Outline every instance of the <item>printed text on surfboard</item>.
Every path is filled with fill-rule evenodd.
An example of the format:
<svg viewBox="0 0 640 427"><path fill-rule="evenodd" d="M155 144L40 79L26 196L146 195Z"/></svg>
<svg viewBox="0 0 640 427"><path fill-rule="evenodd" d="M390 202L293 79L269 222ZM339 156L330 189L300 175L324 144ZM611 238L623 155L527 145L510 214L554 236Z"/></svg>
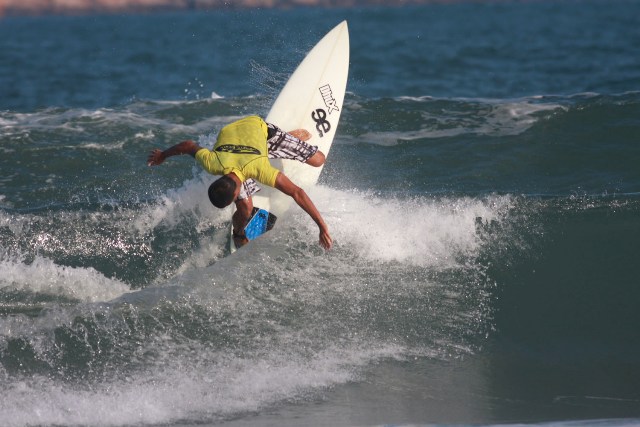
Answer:
<svg viewBox="0 0 640 427"><path fill-rule="evenodd" d="M329 84L320 87L319 89L324 101L325 105L327 107L329 115L333 111L340 111L336 100L333 96L332 90Z"/></svg>
<svg viewBox="0 0 640 427"><path fill-rule="evenodd" d="M327 118L327 115L334 111L340 111L336 99L334 98L332 90L329 84L326 84L318 88L327 109L327 111L321 108L318 108L311 113L312 118L316 124L316 129L320 137L322 137L331 130L331 124Z"/></svg>

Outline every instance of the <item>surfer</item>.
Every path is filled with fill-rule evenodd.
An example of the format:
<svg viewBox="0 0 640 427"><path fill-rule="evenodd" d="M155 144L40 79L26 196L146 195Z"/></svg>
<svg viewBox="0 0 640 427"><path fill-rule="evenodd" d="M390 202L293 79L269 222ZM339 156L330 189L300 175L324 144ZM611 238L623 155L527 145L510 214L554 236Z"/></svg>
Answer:
<svg viewBox="0 0 640 427"><path fill-rule="evenodd" d="M237 248L249 242L243 230L250 219L253 207L252 195L260 190L255 180L275 188L291 197L312 218L319 228L319 244L326 249L331 249L332 241L327 226L319 212L305 191L292 182L286 175L271 165L268 158L294 159L318 168L325 163L325 156L318 148L307 143L311 135L303 129L287 132L257 116L250 116L229 124L222 129L212 150L201 147L192 140L183 141L163 151L158 149L153 150L148 158L148 166L160 165L168 157L185 154L191 155L202 168L212 175L223 175L211 184L208 190L209 198L213 205L222 209L235 201L236 210L232 217L234 242Z"/></svg>

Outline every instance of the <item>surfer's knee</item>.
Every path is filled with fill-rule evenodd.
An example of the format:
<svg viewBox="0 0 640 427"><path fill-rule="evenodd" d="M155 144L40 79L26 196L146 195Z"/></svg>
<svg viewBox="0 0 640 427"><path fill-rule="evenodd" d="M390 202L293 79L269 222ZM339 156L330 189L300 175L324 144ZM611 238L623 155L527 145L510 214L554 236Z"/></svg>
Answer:
<svg viewBox="0 0 640 427"><path fill-rule="evenodd" d="M325 162L326 157L325 156L321 151L317 151L316 153L312 155L309 159L307 159L306 163L312 166L317 167L322 166Z"/></svg>

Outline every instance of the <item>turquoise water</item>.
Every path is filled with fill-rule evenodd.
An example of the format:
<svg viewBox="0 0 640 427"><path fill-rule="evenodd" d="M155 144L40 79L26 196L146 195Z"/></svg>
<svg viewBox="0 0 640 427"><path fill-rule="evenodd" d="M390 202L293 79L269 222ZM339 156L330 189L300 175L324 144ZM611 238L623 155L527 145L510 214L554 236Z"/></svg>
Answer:
<svg viewBox="0 0 640 427"><path fill-rule="evenodd" d="M639 256L640 252L640 2L591 0L453 4L390 8L268 10L111 16L17 18L0 20L0 425L133 425L479 425L510 424L624 426L640 424ZM211 178L183 156L151 170L144 164L148 151L189 138L211 145L220 127L245 114L265 114L289 74L316 40L344 18L349 22L352 52L348 92L337 137L318 186L308 192L329 224L336 247L326 254L317 246L315 226L301 210L293 209L272 232L230 257L226 249L231 211L214 210L205 196Z"/></svg>

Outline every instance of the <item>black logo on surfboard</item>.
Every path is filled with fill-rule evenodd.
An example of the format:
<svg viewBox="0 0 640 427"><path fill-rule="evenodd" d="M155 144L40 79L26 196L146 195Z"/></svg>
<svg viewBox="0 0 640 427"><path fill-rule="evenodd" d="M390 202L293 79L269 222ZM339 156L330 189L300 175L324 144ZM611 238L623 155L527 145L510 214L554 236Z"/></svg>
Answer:
<svg viewBox="0 0 640 427"><path fill-rule="evenodd" d="M322 137L331 130L331 123L327 119L327 114L324 109L318 108L310 114L312 118L316 124L316 129L320 137Z"/></svg>

